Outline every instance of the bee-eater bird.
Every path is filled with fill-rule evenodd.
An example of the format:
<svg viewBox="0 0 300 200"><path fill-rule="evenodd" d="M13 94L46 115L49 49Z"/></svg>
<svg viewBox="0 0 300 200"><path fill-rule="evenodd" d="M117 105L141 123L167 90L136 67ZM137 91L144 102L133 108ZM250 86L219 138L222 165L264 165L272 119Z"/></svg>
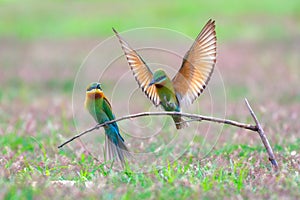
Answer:
<svg viewBox="0 0 300 200"><path fill-rule="evenodd" d="M100 83L96 82L89 84L86 90L86 94L85 105L86 108L93 117L97 123L101 124L107 121L114 120L115 118L114 114L112 113L112 109L110 104L103 92ZM123 167L125 163L125 157L128 157L130 154L126 146L125 145L124 140L120 134L118 126L116 122L104 126L106 138L105 136L105 158L108 160L115 160L120 161Z"/></svg>
<svg viewBox="0 0 300 200"><path fill-rule="evenodd" d="M210 19L201 31L190 48L184 56L181 67L173 79L171 80L167 75L163 69L158 69L153 73L141 57L118 33L114 28L113 30L118 38L125 55L127 59L128 63L139 86L146 95L153 103L156 106L160 105L167 111L175 111L180 112L180 105L183 104L187 105L192 104L197 97L201 94L206 87L211 76L216 62L216 42L215 21ZM177 130L187 126L187 123L182 119L180 115L173 115L172 117L175 122Z"/></svg>

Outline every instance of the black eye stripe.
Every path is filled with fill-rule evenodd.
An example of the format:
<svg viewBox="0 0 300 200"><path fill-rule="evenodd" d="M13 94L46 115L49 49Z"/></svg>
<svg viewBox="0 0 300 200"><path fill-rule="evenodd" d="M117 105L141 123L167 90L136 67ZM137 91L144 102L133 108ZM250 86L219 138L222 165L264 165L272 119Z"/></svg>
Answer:
<svg viewBox="0 0 300 200"><path fill-rule="evenodd" d="M91 91L95 89L97 89L102 90L101 85L100 83L96 84L91 85L88 89L87 87L87 91Z"/></svg>
<svg viewBox="0 0 300 200"><path fill-rule="evenodd" d="M158 82L162 80L162 79L166 78L166 76L162 76L160 77L155 81Z"/></svg>
<svg viewBox="0 0 300 200"><path fill-rule="evenodd" d="M89 91L90 91L94 88L90 87L86 90Z"/></svg>
<svg viewBox="0 0 300 200"><path fill-rule="evenodd" d="M100 83L99 85L98 83L96 88L102 90Z"/></svg>

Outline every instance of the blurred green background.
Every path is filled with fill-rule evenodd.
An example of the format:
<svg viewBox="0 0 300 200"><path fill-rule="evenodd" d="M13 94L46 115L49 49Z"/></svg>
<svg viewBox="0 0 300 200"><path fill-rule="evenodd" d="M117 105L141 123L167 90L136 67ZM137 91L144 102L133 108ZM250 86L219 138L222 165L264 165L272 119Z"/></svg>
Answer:
<svg viewBox="0 0 300 200"><path fill-rule="evenodd" d="M245 38L264 39L271 39L290 36L291 31L295 33L300 31L300 2L296 0L291 0L287 1L281 0L276 1L270 0L258 1L246 0L242 2L237 0L220 1L216 0L206 1L173 1L169 0L163 1L122 1L118 0L106 1L98 1L94 0L82 1L78 0L74 1L62 1L58 0L34 1L0 0L0 38L17 38L25 40L44 39L63 39L83 37L84 38L94 38L110 36L112 26L118 27L119 30L125 30L139 27L150 26L174 29L192 36L197 34L200 26L210 18L215 19L218 23L217 29L218 35L221 41L229 39Z"/></svg>
<svg viewBox="0 0 300 200"><path fill-rule="evenodd" d="M197 199L202 195L208 199L224 198L267 199L290 198L299 200L299 176L300 126L299 122L300 104L300 57L300 0L266 0L260 1L246 0L242 1L236 0L178 1L174 0L158 1L130 1L114 0L108 1L84 0L47 0L43 1L23 0L0 0L0 178L0 199L47 199L64 199L67 193L70 199L80 198L133 199L167 199L171 197L182 199L192 198ZM199 134L191 147L184 156L165 170L144 174L129 172L112 173L104 168L102 163L97 162L89 156L80 142L74 142L63 151L59 151L57 147L63 141L77 133L73 123L73 116L71 103L74 79L79 66L91 49L100 42L113 35L111 28L115 27L120 32L135 28L150 27L160 27L176 30L194 39L209 18L216 20L216 26L218 45L217 68L222 76L226 90L226 116L231 119L252 123L243 101L246 96L265 127L269 138L282 169L281 176L276 177L272 175L266 154L258 137L246 131L225 126L214 150L204 162L197 157L202 146L200 142L203 136ZM209 85L216 93L223 92L223 84L215 83L217 71L215 71ZM209 96L206 91L198 102L210 108ZM53 181L74 181L77 187L68 187L63 184L57 186ZM122 106L114 105L116 115L124 110ZM216 110L215 116L225 116ZM153 38L153 41L160 41L165 38ZM112 47L121 52L119 45ZM96 67L101 61L93 60ZM90 185L87 191L85 185L88 181ZM109 82L109 77L103 82Z"/></svg>

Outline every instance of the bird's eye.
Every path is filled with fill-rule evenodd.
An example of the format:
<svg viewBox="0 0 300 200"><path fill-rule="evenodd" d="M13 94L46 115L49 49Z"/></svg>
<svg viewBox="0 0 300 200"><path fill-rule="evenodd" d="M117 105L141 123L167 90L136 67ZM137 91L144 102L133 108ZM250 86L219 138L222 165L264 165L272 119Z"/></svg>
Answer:
<svg viewBox="0 0 300 200"><path fill-rule="evenodd" d="M98 83L96 88L98 89L101 89L101 85L99 84Z"/></svg>

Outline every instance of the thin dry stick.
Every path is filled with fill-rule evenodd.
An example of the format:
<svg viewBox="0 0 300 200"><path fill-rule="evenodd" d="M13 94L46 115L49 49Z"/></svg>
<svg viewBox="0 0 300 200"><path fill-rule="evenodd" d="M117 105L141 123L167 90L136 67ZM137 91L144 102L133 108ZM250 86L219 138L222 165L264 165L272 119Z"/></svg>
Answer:
<svg viewBox="0 0 300 200"><path fill-rule="evenodd" d="M272 164L274 167L276 172L277 172L279 171L279 167L274 155L273 151L269 142L265 134L263 129L256 116L247 99L245 98L246 105L248 108L252 117L254 120L256 124L257 130L258 128L257 132L258 132L261 139L266 149L269 156L269 160Z"/></svg>
<svg viewBox="0 0 300 200"><path fill-rule="evenodd" d="M211 121L213 122L227 124L238 127L251 130L253 131L257 131L257 127L253 125L247 124L242 123L231 120L224 119L207 116L192 114L177 112L142 112L144 113L139 113L125 116L109 121L105 122L101 124L97 124L97 125L84 131L68 140L59 146L57 147L60 148L74 140L94 130L99 129L99 128L112 123L128 119L136 118L144 116L148 116L175 115L179 115L192 119L191 121Z"/></svg>
<svg viewBox="0 0 300 200"><path fill-rule="evenodd" d="M213 122L226 124L249 130L256 132L258 132L264 144L269 156L269 159L272 164L275 168L276 172L278 169L278 165L276 161L271 147L266 136L257 119L247 100L248 99L245 99L246 103L251 115L255 121L256 125L246 124L231 120L212 117L211 116L207 116L192 114L177 112L146 112L129 115L121 117L120 118L105 122L101 124L97 124L97 125L84 131L68 140L59 146L58 147L58 148L62 148L63 146L80 137L94 130L95 130L112 123L128 119L136 118L144 116L149 116L174 115L178 115L192 119L189 121L209 121Z"/></svg>

